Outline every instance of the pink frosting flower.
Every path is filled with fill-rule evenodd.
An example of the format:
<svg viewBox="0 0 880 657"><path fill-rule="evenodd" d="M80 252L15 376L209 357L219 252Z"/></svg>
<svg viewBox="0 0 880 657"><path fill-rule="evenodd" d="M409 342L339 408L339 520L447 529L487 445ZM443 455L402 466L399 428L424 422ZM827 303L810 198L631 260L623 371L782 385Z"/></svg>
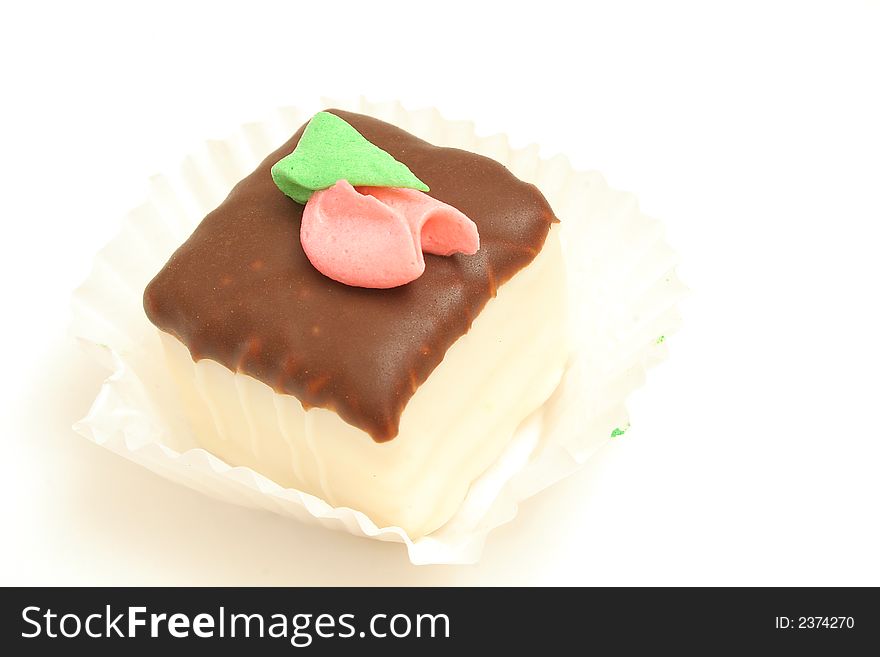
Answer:
<svg viewBox="0 0 880 657"><path fill-rule="evenodd" d="M399 188L365 187L354 188L347 180L340 180L330 188L315 192L306 204L303 214L300 235L303 248L313 266L328 277L348 285L372 288L392 288L411 282L425 271L423 252L445 256L460 253L472 255L479 249L479 237L476 225L460 211L417 190Z"/></svg>

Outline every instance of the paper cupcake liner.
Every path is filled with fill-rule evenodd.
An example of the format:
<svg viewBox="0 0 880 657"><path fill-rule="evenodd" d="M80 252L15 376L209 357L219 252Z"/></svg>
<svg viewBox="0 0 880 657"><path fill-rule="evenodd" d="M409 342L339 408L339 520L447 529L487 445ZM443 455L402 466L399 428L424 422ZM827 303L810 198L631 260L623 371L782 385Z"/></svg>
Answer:
<svg viewBox="0 0 880 657"><path fill-rule="evenodd" d="M397 103L326 101L306 112L291 108L280 109L267 121L243 125L230 139L210 142L185 160L179 171L152 178L147 201L124 218L119 234L97 254L91 275L74 294L72 331L113 373L106 379L89 413L73 427L85 437L167 478L220 499L371 538L404 543L413 564L477 562L488 532L515 516L519 502L573 472L600 446L629 425L624 402L630 392L644 381L646 369L666 356L665 339L680 321L675 305L685 290L675 275L676 255L665 243L660 223L641 214L634 196L610 189L599 173L574 171L565 156L541 159L536 145L513 149L505 135L478 136L471 122L445 120L435 108L410 112ZM196 445L169 374L158 333L142 311L142 290L180 243L186 239L204 215L218 205L232 187L317 110L337 106L387 121L435 144L461 148L485 155L505 164L515 175L540 187L562 222L560 226L567 276L574 353L558 388L540 410L525 421L498 461L474 483L459 510L447 524L429 535L413 541L400 527L377 527L364 513L333 506L312 495L280 485L247 467L232 467Z"/></svg>

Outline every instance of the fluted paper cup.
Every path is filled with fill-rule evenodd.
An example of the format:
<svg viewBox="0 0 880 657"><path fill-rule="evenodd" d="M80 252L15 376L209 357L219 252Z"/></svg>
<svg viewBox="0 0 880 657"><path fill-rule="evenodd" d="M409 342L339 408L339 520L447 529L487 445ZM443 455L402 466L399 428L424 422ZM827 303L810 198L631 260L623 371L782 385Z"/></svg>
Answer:
<svg viewBox="0 0 880 657"><path fill-rule="evenodd" d="M610 189L599 173L574 171L565 157L539 158L537 146L513 149L505 135L478 136L472 122L447 120L435 109L408 111L398 103L372 103L362 99L355 102L328 100L308 112L283 107L268 120L244 125L229 139L208 142L176 171L152 178L148 200L124 218L119 234L97 254L91 275L73 296L72 332L113 372L103 384L87 416L75 424L75 429L87 438L167 478L217 498L369 538L404 543L413 564L477 562L489 531L515 517L518 503L576 470L600 445L629 427L625 405L628 394L643 382L646 369L665 357L665 339L678 325L676 305L684 289L675 274L676 256L664 241L660 223L642 214L633 196ZM573 353L558 388L541 408L524 421L501 456L472 486L454 517L435 532L414 540L400 527L379 527L361 511L332 506L318 497L279 484L248 467L234 467L199 447L168 374L159 333L145 317L141 298L145 286L203 217L221 202L231 188L316 111L325 107L348 109L388 121L434 144L461 148L493 158L542 191L558 217L566 269Z"/></svg>

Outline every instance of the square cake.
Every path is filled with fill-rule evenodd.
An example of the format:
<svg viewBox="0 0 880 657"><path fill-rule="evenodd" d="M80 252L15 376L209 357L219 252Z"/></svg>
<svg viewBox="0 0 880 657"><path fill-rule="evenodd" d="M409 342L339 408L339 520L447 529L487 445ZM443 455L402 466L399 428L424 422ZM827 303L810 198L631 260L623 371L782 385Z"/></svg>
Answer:
<svg viewBox="0 0 880 657"><path fill-rule="evenodd" d="M282 191L273 176L273 166L296 150L307 124L239 183L213 212L209 213L144 290L144 309L161 334L170 369L199 444L231 465L248 466L278 483L366 513L378 526L399 526L415 539L445 524L459 507L470 486L500 455L523 420L545 402L560 381L568 355L565 315L565 276L556 218L539 189L518 179L495 160L462 150L434 146L390 124L359 114L327 109L409 170L428 188L427 195L463 213L479 230L479 247L474 254L424 255L423 273L408 283L384 289L345 284L324 274L309 259L300 238L305 206Z"/></svg>

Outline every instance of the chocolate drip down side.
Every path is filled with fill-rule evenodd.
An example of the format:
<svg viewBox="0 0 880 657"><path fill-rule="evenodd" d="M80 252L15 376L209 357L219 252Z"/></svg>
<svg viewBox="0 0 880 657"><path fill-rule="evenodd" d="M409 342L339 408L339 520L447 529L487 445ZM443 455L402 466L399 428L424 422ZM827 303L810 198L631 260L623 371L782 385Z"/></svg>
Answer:
<svg viewBox="0 0 880 657"><path fill-rule="evenodd" d="M269 175L273 164L295 149L304 127L235 186L227 198L205 218L149 284L144 292L144 308L152 323L185 343L195 361L208 358L271 386L276 392L296 396L304 406L330 409L380 443L395 438L406 403L442 360L447 349L470 329L471 323L504 282L530 263L540 251L555 217L542 194L535 186L521 181L495 160L458 149L436 147L392 125L358 114L328 109L352 124L363 136L401 162L430 187L429 195L462 211L478 225L481 247L475 255L425 256L426 271L413 282L393 289L371 289L347 286L323 276L309 263L298 239L303 206L282 194Z"/></svg>

